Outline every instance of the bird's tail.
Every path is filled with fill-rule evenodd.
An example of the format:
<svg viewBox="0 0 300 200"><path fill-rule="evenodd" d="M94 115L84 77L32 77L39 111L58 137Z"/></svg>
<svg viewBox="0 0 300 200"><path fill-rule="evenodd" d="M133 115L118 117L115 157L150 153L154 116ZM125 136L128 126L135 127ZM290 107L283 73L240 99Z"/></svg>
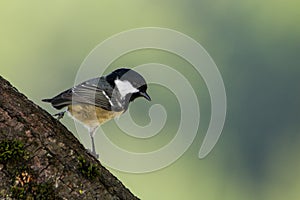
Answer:
<svg viewBox="0 0 300 200"><path fill-rule="evenodd" d="M66 106L70 105L73 102L70 100L61 98L60 96L56 96L56 97L48 99L42 99L43 102L47 102L52 104L53 107L59 110Z"/></svg>
<svg viewBox="0 0 300 200"><path fill-rule="evenodd" d="M50 99L42 99L43 102L47 102L51 103L53 99L52 98Z"/></svg>

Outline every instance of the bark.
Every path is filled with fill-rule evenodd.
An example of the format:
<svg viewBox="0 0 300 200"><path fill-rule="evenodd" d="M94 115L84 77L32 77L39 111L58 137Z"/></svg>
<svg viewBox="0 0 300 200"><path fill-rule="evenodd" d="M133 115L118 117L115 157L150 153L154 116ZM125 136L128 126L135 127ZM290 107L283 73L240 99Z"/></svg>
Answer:
<svg viewBox="0 0 300 200"><path fill-rule="evenodd" d="M63 125L44 110L29 100L8 82L0 76L0 199L99 199L104 200L109 199L138 199L115 177L87 152L83 145Z"/></svg>

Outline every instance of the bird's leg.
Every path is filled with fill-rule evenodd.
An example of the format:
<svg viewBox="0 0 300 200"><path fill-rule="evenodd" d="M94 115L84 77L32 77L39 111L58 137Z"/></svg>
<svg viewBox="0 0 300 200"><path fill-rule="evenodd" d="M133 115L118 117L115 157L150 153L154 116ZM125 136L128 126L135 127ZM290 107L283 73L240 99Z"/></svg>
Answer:
<svg viewBox="0 0 300 200"><path fill-rule="evenodd" d="M94 138L97 127L93 128L92 127L89 131L90 136L91 138L92 150L89 150L92 155L96 158L97 158L98 160L99 156L96 152L95 147Z"/></svg>
<svg viewBox="0 0 300 200"><path fill-rule="evenodd" d="M52 115L56 117L57 115L57 120L59 120L64 117L64 115L66 111L61 111L63 112L60 112L56 114Z"/></svg>

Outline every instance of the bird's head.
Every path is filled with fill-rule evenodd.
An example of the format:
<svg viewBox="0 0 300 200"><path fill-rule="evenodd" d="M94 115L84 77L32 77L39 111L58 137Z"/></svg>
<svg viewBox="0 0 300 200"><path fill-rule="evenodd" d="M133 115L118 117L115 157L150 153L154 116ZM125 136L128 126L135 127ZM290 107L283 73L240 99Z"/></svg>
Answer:
<svg viewBox="0 0 300 200"><path fill-rule="evenodd" d="M127 99L129 101L133 101L137 98L139 97L143 97L147 99L148 101L152 101L150 97L147 93L147 84L145 80L140 74L135 71L131 69L123 68L121 68L114 71L108 75L106 77L107 81L116 89L117 89L120 94L121 98Z"/></svg>

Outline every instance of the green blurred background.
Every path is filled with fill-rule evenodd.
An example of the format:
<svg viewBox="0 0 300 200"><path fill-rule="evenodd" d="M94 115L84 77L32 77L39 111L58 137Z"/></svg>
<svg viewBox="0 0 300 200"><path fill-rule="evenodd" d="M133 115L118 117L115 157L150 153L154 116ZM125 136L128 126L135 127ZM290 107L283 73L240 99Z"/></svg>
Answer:
<svg viewBox="0 0 300 200"><path fill-rule="evenodd" d="M210 117L209 96L201 77L195 76L188 63L178 57L161 51L147 50L130 53L116 60L107 71L123 66L135 66L150 62L162 63L173 67L188 77L196 90L201 104L201 125L194 143L182 157L170 166L155 172L144 174L132 174L111 170L131 191L142 199L210 199L223 200L284 199L295 200L300 199L300 137L299 133L300 99L300 57L300 0L267 0L239 1L235 0L215 1L147 1L143 0L121 1L57 1L0 1L0 74L36 103L53 114L57 111L39 101L43 98L50 97L67 88L72 86L78 69L83 60L94 47L107 38L117 33L134 28L149 26L155 26L174 29L190 36L202 44L217 64L224 80L228 101L227 118L221 138L210 155L201 161L197 157ZM136 152L151 150L161 146L172 138L175 131L178 118L174 117L169 120L161 134L151 142L134 142L118 133L114 134L114 121L105 124L104 128L113 132L109 137L119 145ZM149 120L142 111L151 105L138 100L130 110L138 124L146 124ZM171 93L154 85L149 90L155 103L167 104L169 99L175 98ZM174 101L165 108L177 117L178 103ZM74 124L71 119L66 118L62 121L69 129L75 132Z"/></svg>

